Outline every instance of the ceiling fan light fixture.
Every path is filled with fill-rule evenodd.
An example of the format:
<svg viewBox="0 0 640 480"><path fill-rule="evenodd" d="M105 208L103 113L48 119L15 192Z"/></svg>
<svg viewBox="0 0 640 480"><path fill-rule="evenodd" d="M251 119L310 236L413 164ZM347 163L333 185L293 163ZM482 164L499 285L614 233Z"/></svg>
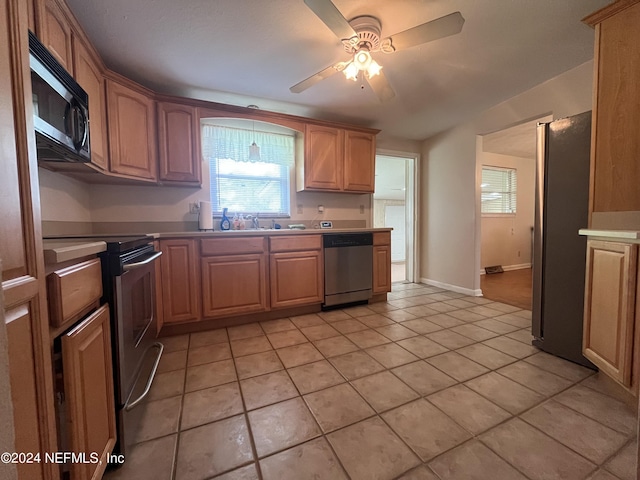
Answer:
<svg viewBox="0 0 640 480"><path fill-rule="evenodd" d="M379 75L380 72L382 68L382 66L378 64L375 60L372 60L369 66L366 71L367 71L367 74L368 78L372 78L374 76Z"/></svg>
<svg viewBox="0 0 640 480"><path fill-rule="evenodd" d="M368 48L366 47L362 47L356 51L353 58L353 62L359 70L367 70L372 61L372 58Z"/></svg>
<svg viewBox="0 0 640 480"><path fill-rule="evenodd" d="M349 64L344 68L343 72L345 76L348 80L351 80L356 81L360 70L355 64L354 62L349 62Z"/></svg>

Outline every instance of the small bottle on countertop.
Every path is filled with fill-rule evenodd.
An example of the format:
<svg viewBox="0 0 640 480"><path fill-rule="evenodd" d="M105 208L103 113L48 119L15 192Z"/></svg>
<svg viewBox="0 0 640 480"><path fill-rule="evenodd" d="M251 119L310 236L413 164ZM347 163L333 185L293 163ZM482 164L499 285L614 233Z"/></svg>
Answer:
<svg viewBox="0 0 640 480"><path fill-rule="evenodd" d="M246 227L245 218L244 220L243 214L240 214L239 219L239 227L238 225L239 230L244 230Z"/></svg>
<svg viewBox="0 0 640 480"><path fill-rule="evenodd" d="M233 218L232 223L232 229L235 230L239 230L239 221L238 214L236 213Z"/></svg>
<svg viewBox="0 0 640 480"><path fill-rule="evenodd" d="M224 208L220 225L221 230L225 231L230 229L231 226L230 221L226 214L227 214L228 208Z"/></svg>

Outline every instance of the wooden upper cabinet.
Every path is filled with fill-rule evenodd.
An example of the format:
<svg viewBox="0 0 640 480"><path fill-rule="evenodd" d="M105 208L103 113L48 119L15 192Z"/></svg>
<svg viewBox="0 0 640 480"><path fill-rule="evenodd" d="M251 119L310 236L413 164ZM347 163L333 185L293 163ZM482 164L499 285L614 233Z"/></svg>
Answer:
<svg viewBox="0 0 640 480"><path fill-rule="evenodd" d="M344 152L344 170L343 189L346 191L369 193L374 193L375 163L375 135L362 132L346 130L344 136L345 147Z"/></svg>
<svg viewBox="0 0 640 480"><path fill-rule="evenodd" d="M632 386L632 363L637 266L637 245L590 240L587 243L587 253L583 346L584 356L595 364L601 371L627 387Z"/></svg>
<svg viewBox="0 0 640 480"><path fill-rule="evenodd" d="M304 189L311 189L337 191L342 190L342 183L344 157L343 144L344 133L342 129L315 125L305 125Z"/></svg>
<svg viewBox="0 0 640 480"><path fill-rule="evenodd" d="M592 131L592 161L590 213L597 212L615 220L608 222L608 228L626 228L637 229L638 225L624 225L617 221L615 212L636 212L640 216L640 191L637 180L640 176L640 136L637 129L640 124L640 89L637 82L640 77L640 1L616 1L583 20L596 28L593 118ZM599 227L591 222L591 227Z"/></svg>
<svg viewBox="0 0 640 480"><path fill-rule="evenodd" d="M174 240L161 240L160 245L163 255L161 256L162 284L163 324L201 320L200 300L201 296L197 246L196 240L188 239L176 239Z"/></svg>
<svg viewBox="0 0 640 480"><path fill-rule="evenodd" d="M101 463L75 463L71 464L72 478L80 480L100 479L107 465L107 455L112 452L116 439L116 431L112 363L112 349L110 335L110 317L108 307L105 305L62 337L62 350L68 425L67 426L71 444L71 450L75 452L96 452L100 457Z"/></svg>
<svg viewBox="0 0 640 480"><path fill-rule="evenodd" d="M74 37L74 67L75 77L80 86L87 92L89 100L90 130L91 163L104 170L108 170L107 133L106 120L106 97L104 76L98 60L94 58L88 47L78 37Z"/></svg>
<svg viewBox="0 0 640 480"><path fill-rule="evenodd" d="M38 35L42 43L63 67L73 76L72 33L71 25L56 0L43 0L43 4L40 10L41 14L39 21Z"/></svg>
<svg viewBox="0 0 640 480"><path fill-rule="evenodd" d="M201 185L200 124L196 107L174 103L164 102L158 102L159 170L159 177L160 181L175 183L184 183L194 185Z"/></svg>
<svg viewBox="0 0 640 480"><path fill-rule="evenodd" d="M154 99L137 90L111 79L107 79L107 106L109 133L110 171L114 173L151 181L157 181L156 128Z"/></svg>
<svg viewBox="0 0 640 480"><path fill-rule="evenodd" d="M304 163L303 168L298 167L297 176L297 191L305 190L328 191L354 193L373 193L374 189L375 149L375 131L370 132L336 127L307 124L305 128L304 149Z"/></svg>

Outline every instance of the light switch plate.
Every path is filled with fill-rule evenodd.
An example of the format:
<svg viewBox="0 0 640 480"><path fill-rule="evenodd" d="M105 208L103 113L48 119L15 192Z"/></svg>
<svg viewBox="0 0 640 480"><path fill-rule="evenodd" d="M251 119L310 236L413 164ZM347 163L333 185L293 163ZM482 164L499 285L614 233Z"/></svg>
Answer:
<svg viewBox="0 0 640 480"><path fill-rule="evenodd" d="M332 227L332 222L330 221L321 221L320 224L320 228L325 229L331 229Z"/></svg>

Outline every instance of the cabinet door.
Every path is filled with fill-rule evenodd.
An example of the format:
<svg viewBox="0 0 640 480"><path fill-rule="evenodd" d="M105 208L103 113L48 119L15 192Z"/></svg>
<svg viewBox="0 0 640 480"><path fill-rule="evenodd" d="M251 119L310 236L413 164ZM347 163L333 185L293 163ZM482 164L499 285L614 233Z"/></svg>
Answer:
<svg viewBox="0 0 640 480"><path fill-rule="evenodd" d="M374 193L375 161L375 136L372 134L346 130L345 133L345 140L344 177L343 190L355 192L370 193Z"/></svg>
<svg viewBox="0 0 640 480"><path fill-rule="evenodd" d="M203 300L203 317L216 317L237 315L264 311L268 310L267 297L266 256L262 254L249 254L247 255L234 255L215 257L204 257L201 261Z"/></svg>
<svg viewBox="0 0 640 480"><path fill-rule="evenodd" d="M158 104L159 167L159 176L161 181L201 185L200 126L196 108L190 106L163 102Z"/></svg>
<svg viewBox="0 0 640 480"><path fill-rule="evenodd" d="M391 291L391 252L390 245L378 245L373 247L373 286L372 290L374 294L386 293Z"/></svg>
<svg viewBox="0 0 640 480"><path fill-rule="evenodd" d="M112 364L112 351L110 335L110 319L108 306L104 305L62 338L62 347L65 393L67 405L68 422L67 426L72 452L97 452L100 456L101 464L85 463L71 463L72 478L80 480L100 479L107 465L106 456L112 452L116 439L116 432Z"/></svg>
<svg viewBox="0 0 640 480"><path fill-rule="evenodd" d="M640 75L640 2L613 2L607 15L593 14L599 22L596 28L596 42L594 86L595 91L593 115L594 123L592 145L592 212L599 212L636 212L640 211L640 190L636 181L640 176L640 138L637 133L640 122L640 93L637 80Z"/></svg>
<svg viewBox="0 0 640 480"><path fill-rule="evenodd" d="M0 172L0 281L1 330L6 330L7 363L3 362L0 372L5 387L8 380L13 408L0 407L5 415L13 415L13 427L3 424L1 428L3 438L15 438L11 449L16 452L52 452L57 450L52 374L44 272L37 161L36 157L28 53L28 19L26 3L3 0L0 6ZM15 465L19 478L33 480L58 478L59 465L43 462ZM0 469L2 478L6 470L10 476L13 469L1 465Z"/></svg>
<svg viewBox="0 0 640 480"><path fill-rule="evenodd" d="M42 17L40 20L39 36L42 43L63 67L69 73L74 76L72 58L72 32L70 24L55 0L44 0L44 5L42 9Z"/></svg>
<svg viewBox="0 0 640 480"><path fill-rule="evenodd" d="M342 186L344 147L343 130L336 128L312 125L305 125L304 189L314 189L340 191Z"/></svg>
<svg viewBox="0 0 640 480"><path fill-rule="evenodd" d="M75 36L74 41L74 65L75 77L80 86L87 92L89 101L90 123L90 130L89 135L91 151L91 163L104 170L108 170L107 138L106 123L106 97L103 74L97 62L91 55L89 49Z"/></svg>
<svg viewBox="0 0 640 480"><path fill-rule="evenodd" d="M192 321L200 320L200 302L199 298L200 286L198 267L197 245L195 240L162 240L160 244L163 254L161 257L162 283L163 320L164 324Z"/></svg>
<svg viewBox="0 0 640 480"><path fill-rule="evenodd" d="M108 120L111 172L152 181L157 180L156 128L154 103L152 99L126 86L107 79Z"/></svg>
<svg viewBox="0 0 640 480"><path fill-rule="evenodd" d="M271 309L319 303L323 302L323 271L321 251L308 251L306 252L276 253L270 255L271 303Z"/></svg>
<svg viewBox="0 0 640 480"><path fill-rule="evenodd" d="M585 357L592 361L600 370L627 387L631 385L636 271L637 245L589 240L587 244L587 253L583 350Z"/></svg>

